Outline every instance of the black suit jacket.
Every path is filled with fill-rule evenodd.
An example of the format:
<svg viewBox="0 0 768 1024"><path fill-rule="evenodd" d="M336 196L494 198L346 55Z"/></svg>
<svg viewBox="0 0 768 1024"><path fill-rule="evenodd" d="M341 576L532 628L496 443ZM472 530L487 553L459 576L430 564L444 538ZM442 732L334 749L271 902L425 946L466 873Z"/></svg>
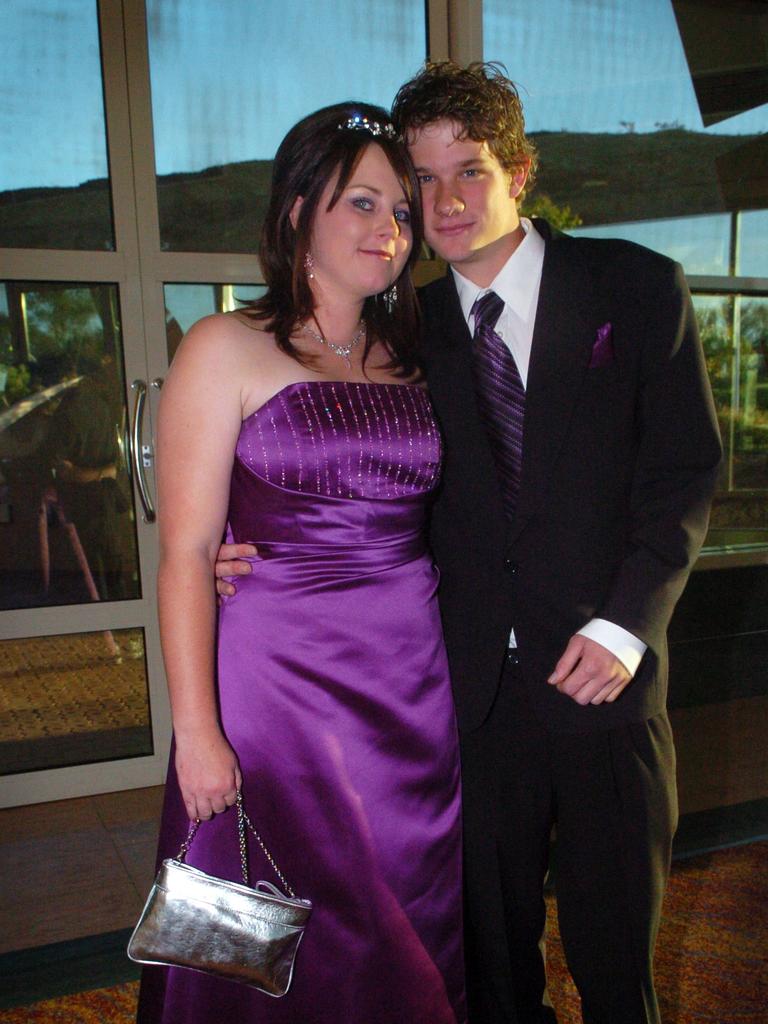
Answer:
<svg viewBox="0 0 768 1024"><path fill-rule="evenodd" d="M429 388L446 443L445 469L432 514L430 540L441 575L440 600L460 728L472 731L486 718L497 692L511 626L515 629L524 679L531 703L554 730L595 730L652 716L665 708L667 667L666 628L703 538L721 450L711 394L689 294L680 267L665 257L628 242L567 237L536 220L546 246L527 386L521 487L513 523L504 516L492 454L477 412L472 381L470 339L451 273L420 292L425 321L425 360ZM615 703L583 708L546 683L570 636L594 616L611 620L643 640L649 648L632 683ZM589 368L598 328L610 323L615 357L606 365Z"/></svg>

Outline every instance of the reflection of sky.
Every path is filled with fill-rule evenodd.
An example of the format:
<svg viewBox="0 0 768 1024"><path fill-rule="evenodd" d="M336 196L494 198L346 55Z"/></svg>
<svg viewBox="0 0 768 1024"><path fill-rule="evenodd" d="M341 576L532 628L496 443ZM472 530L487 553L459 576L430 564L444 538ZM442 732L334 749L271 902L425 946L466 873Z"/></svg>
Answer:
<svg viewBox="0 0 768 1024"><path fill-rule="evenodd" d="M425 53L424 0L282 0L279 4L244 0L147 0L159 173L197 169L223 162L270 157L288 126L311 109L351 96L389 104L401 80L417 68ZM505 61L513 78L522 85L529 130L621 131L623 121L642 132L672 121L701 131L701 122L669 0L485 0L485 56ZM0 7L0 189L74 184L107 174L94 0L2 0ZM719 132L765 131L766 106L708 129Z"/></svg>
<svg viewBox="0 0 768 1024"><path fill-rule="evenodd" d="M743 276L768 276L768 210L746 212L741 215L740 256L737 273Z"/></svg>
<svg viewBox="0 0 768 1024"><path fill-rule="evenodd" d="M76 185L107 174L95 0L2 0L0 7L0 190L34 186Z"/></svg>
<svg viewBox="0 0 768 1024"><path fill-rule="evenodd" d="M199 169L219 163L271 157L287 128L302 116L328 103L355 98L388 105L401 81L418 68L427 53L423 0L311 0L281 0L280 4L242 0L147 0L158 173ZM30 186L72 185L107 175L95 0L0 0L0 190Z"/></svg>
<svg viewBox="0 0 768 1024"><path fill-rule="evenodd" d="M727 275L729 266L730 226L731 218L727 213L684 218L670 218L624 224L612 224L581 229L570 229L570 234L609 238L621 237L665 254L681 263L688 274L707 275Z"/></svg>
<svg viewBox="0 0 768 1024"><path fill-rule="evenodd" d="M164 289L164 297L167 317L172 317L177 323L183 333L187 332L194 322L215 311L214 289L211 285L197 284L165 284Z"/></svg>
<svg viewBox="0 0 768 1024"><path fill-rule="evenodd" d="M660 124L678 123L688 129L702 131L703 126L670 0L506 0L484 0L484 59L504 61L513 80L520 85L528 131L620 132L632 124L637 132L652 131ZM707 131L738 134L765 131L768 126L768 104L714 126Z"/></svg>
<svg viewBox="0 0 768 1024"><path fill-rule="evenodd" d="M184 334L196 321L212 313L217 312L214 286L204 284L165 284L164 289L164 297L167 315L175 319ZM231 308L240 308L237 300L251 301L265 292L264 286L237 284L232 289L233 300Z"/></svg>
<svg viewBox="0 0 768 1024"><path fill-rule="evenodd" d="M607 238L621 237L663 253L680 262L688 275L728 275L731 235L731 214L714 214L681 218L666 218L622 224L594 225L587 228L568 229L570 234ZM768 210L739 212L737 275L747 277L768 277Z"/></svg>
<svg viewBox="0 0 768 1024"><path fill-rule="evenodd" d="M327 104L351 98L388 105L402 80L417 69L427 53L423 0L311 0L283 0L279 3L255 3L251 0L228 0L211 5L210 0L147 0L158 172L193 170L220 163L272 157L286 130L304 115ZM210 44L221 37L221 46Z"/></svg>

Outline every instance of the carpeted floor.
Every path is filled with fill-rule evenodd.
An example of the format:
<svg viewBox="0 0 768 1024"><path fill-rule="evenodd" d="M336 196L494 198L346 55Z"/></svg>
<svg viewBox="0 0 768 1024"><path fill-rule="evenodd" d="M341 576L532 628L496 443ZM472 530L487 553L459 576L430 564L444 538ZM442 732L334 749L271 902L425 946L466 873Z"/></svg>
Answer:
<svg viewBox="0 0 768 1024"><path fill-rule="evenodd" d="M676 862L668 892L656 958L657 982L664 1024L768 1024L768 883L768 841L709 853ZM132 982L0 1012L1 1024L132 1024L138 983ZM578 998L565 966L552 900L548 905L548 966L552 999L561 1024L579 1024Z"/></svg>
<svg viewBox="0 0 768 1024"><path fill-rule="evenodd" d="M657 988L664 1024L768 1024L768 843L754 843L676 861L665 901L655 963ZM548 905L548 970L552 1000L561 1024L580 1024L579 998L566 969L552 901Z"/></svg>
<svg viewBox="0 0 768 1024"><path fill-rule="evenodd" d="M138 981L48 1000L29 1006L6 1010L0 1013L0 1020L5 1024L130 1024L134 1022Z"/></svg>
<svg viewBox="0 0 768 1024"><path fill-rule="evenodd" d="M15 639L0 642L0 773L6 774L152 753L143 632L139 629L122 629L110 633L98 632Z"/></svg>

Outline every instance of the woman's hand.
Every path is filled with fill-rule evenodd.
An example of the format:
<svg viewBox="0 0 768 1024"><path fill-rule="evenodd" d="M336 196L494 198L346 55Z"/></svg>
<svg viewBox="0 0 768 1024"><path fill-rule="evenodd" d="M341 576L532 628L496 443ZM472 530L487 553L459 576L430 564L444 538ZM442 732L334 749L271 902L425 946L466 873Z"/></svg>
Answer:
<svg viewBox="0 0 768 1024"><path fill-rule="evenodd" d="M176 752L175 763L180 788L189 819L209 820L215 813L221 813L236 802L236 794L241 785L242 777L235 753L218 728L215 732L176 737Z"/></svg>

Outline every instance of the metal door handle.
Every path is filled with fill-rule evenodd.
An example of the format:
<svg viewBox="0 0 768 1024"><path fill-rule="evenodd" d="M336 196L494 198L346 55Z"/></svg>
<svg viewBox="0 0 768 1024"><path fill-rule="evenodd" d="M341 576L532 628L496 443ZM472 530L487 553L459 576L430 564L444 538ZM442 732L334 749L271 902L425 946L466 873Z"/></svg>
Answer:
<svg viewBox="0 0 768 1024"><path fill-rule="evenodd" d="M143 417L147 391L147 386L145 380L137 379L132 382L132 389L135 393L135 399L131 427L130 438L131 458L140 498L143 508L143 518L146 523L153 523L157 517L149 492L144 469L152 465L153 455L151 445L142 445ZM157 381L153 381L153 386L158 386Z"/></svg>

